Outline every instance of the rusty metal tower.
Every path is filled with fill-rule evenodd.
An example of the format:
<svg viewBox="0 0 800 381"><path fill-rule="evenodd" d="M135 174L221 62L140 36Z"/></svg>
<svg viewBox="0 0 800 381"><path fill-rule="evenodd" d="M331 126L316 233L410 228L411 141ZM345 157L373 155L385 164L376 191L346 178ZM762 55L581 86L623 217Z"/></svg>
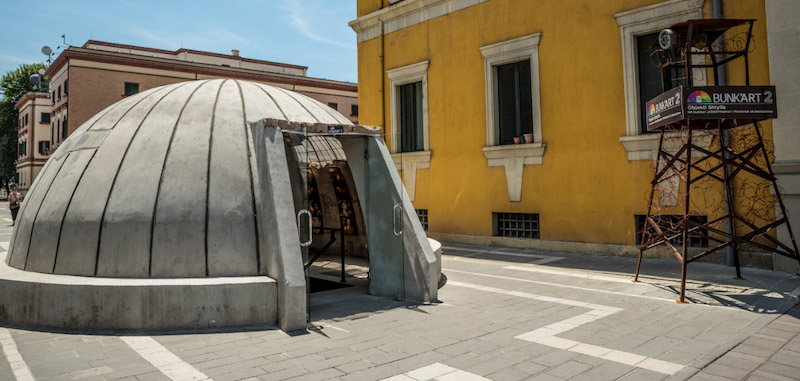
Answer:
<svg viewBox="0 0 800 381"><path fill-rule="evenodd" d="M686 21L661 31L655 52L661 69L663 93L647 103L645 111L648 130L660 133L655 169L648 201L648 211L641 232L641 243L634 281L637 281L644 252L659 246L666 246L682 265L679 303L685 303L685 287L688 264L732 246L737 277L741 277L738 247L747 245L800 261L797 245L776 180L769 161L769 155L762 135L760 122L777 117L774 86L750 86L748 53L751 48L753 20L705 19ZM773 221L752 221L735 209L732 181L745 174L770 184L777 204ZM725 215L716 218L698 219L690 215L691 198L696 192L699 180L711 180L722 184ZM694 71L705 72L712 69L715 85L720 83L720 67L740 58L744 61L745 86L694 86ZM678 196L682 214L672 215L671 224L662 224L663 210L654 207L655 188L677 175L680 180ZM685 85L670 89L667 82L668 70L682 69L685 74ZM733 147L726 135L735 128L738 133L751 134L743 147ZM692 236L701 236L709 246L700 252L690 252L688 248ZM769 233L785 223L791 242L782 243ZM734 27L747 28L731 41L722 41L722 35ZM697 133L711 134L714 145L702 145L698 143ZM678 147L665 147L666 136L680 140ZM744 131L744 126L752 126L754 132ZM719 228L720 223L727 223L728 229Z"/></svg>

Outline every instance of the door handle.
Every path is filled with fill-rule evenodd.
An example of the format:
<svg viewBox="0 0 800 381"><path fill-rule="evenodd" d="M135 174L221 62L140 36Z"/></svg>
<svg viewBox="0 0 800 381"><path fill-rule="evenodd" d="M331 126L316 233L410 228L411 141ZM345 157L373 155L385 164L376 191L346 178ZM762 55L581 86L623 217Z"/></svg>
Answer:
<svg viewBox="0 0 800 381"><path fill-rule="evenodd" d="M402 208L400 204L395 204L393 207L392 215L393 229L393 234L398 237L400 237L403 233L402 225L401 223L401 227L399 231L397 230L398 212L399 211L400 218L402 219Z"/></svg>
<svg viewBox="0 0 800 381"><path fill-rule="evenodd" d="M313 240L312 227L312 218L311 213L308 209L303 209L297 212L297 218L298 232L300 232L301 226L301 216L306 215L308 219L308 240L305 242L300 242L300 247L305 247L310 246Z"/></svg>

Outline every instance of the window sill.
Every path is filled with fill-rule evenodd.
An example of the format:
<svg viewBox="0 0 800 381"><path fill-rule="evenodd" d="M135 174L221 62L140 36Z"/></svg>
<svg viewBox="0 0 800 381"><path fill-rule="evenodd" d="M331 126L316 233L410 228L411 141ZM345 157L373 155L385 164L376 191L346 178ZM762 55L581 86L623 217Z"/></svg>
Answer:
<svg viewBox="0 0 800 381"><path fill-rule="evenodd" d="M430 169L430 164L432 153L432 151L415 151L417 152L393 153L391 155L394 163L398 170L403 170L403 181L406 189L412 202L415 200L416 174L418 169Z"/></svg>
<svg viewBox="0 0 800 381"><path fill-rule="evenodd" d="M646 134L631 136L623 136L618 138L628 153L628 161L647 160L655 160L657 152L660 134L654 133L652 134ZM713 130L694 131L694 140L696 145L705 149L709 149L712 141L716 134ZM685 136L685 132L679 131L667 132L665 135L665 144L668 145L664 147L667 151L679 149L674 138L681 138L680 144L682 144ZM697 155L693 154L693 157L699 157L699 152Z"/></svg>
<svg viewBox="0 0 800 381"><path fill-rule="evenodd" d="M394 162L398 170L402 170L404 163L407 167L410 164L417 164L416 168L423 169L428 169L429 167L432 154L432 151L417 151L413 152L392 153L391 155Z"/></svg>
<svg viewBox="0 0 800 381"><path fill-rule="evenodd" d="M523 165L533 165L542 164L542 158L546 147L546 143L542 142L532 143L508 145L483 147L483 152L489 162L489 166L505 166L505 159L516 159L523 158Z"/></svg>
<svg viewBox="0 0 800 381"><path fill-rule="evenodd" d="M544 142L533 143L483 147L483 152L487 159L489 167L504 167L505 171L509 201L516 202L521 202L523 169L524 165L541 165L543 156L546 146Z"/></svg>

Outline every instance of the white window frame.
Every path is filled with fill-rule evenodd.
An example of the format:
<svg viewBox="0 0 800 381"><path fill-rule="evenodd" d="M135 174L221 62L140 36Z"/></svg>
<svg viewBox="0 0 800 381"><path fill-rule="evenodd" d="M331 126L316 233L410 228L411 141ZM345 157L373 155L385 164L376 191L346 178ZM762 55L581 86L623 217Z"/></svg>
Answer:
<svg viewBox="0 0 800 381"><path fill-rule="evenodd" d="M497 72L496 67L501 65L518 62L525 60L530 60L531 74L531 96L533 111L533 127L534 143L542 143L541 105L540 98L538 48L541 32L481 47L481 52L484 58L485 84L487 147L499 146L499 134L498 127L499 109Z"/></svg>
<svg viewBox="0 0 800 381"><path fill-rule="evenodd" d="M418 169L429 169L432 153L430 149L429 130L429 115L427 79L429 62L428 60L386 71L389 80L391 136L390 151L394 162L398 170L402 170L405 188L408 192L411 201L415 200L416 173ZM401 135L399 91L400 86L421 81L422 90L423 150L414 152L401 152L400 139Z"/></svg>
<svg viewBox="0 0 800 381"><path fill-rule="evenodd" d="M505 167L509 201L521 202L523 169L524 165L541 165L546 145L543 139L542 128L538 47L541 33L532 34L480 47L484 60L485 95L486 105L486 129L487 143L483 151L490 167ZM498 145L499 136L498 125L499 114L498 99L497 66L517 62L530 59L531 75L531 97L533 112L533 143L506 145Z"/></svg>
<svg viewBox="0 0 800 381"><path fill-rule="evenodd" d="M428 116L428 98L427 83L428 61L425 61L393 69L386 71L390 82L390 113L392 130L391 133L391 144L390 148L392 153L401 153L400 138L401 135L399 91L400 86L412 83L421 82L422 90L422 115L423 123L422 130L424 142L424 146L423 151L430 151Z"/></svg>
<svg viewBox="0 0 800 381"><path fill-rule="evenodd" d="M620 141L627 150L629 160L654 160L658 139L658 134L641 134L640 116L637 51L637 37L658 31L684 21L703 18L703 9L704 0L671 0L615 14L614 16L619 24L621 33L626 125L626 135L620 137ZM694 73L695 85L700 86L705 84L706 73L701 69ZM705 61L703 56L695 56L694 60Z"/></svg>

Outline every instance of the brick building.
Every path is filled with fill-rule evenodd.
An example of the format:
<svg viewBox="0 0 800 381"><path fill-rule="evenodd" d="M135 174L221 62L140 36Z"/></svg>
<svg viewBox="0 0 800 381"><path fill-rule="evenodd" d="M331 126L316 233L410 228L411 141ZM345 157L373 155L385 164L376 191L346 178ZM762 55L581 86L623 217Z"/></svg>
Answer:
<svg viewBox="0 0 800 381"><path fill-rule="evenodd" d="M18 159L16 163L18 177L16 181L21 189L27 189L30 185L47 159L51 140L51 107L50 96L45 92L29 92L20 97L15 106L19 112L18 125Z"/></svg>
<svg viewBox="0 0 800 381"><path fill-rule="evenodd" d="M46 72L50 86L49 93L28 93L17 104L21 119L30 119L30 125L20 124L20 150L17 162L20 189L28 188L51 152L76 129L92 116L108 106L126 97L148 89L168 84L199 79L220 78L242 79L261 82L295 91L327 104L347 116L354 123L358 123L358 88L354 83L307 77L307 67L241 57L238 50L232 50L230 55L187 49L167 50L90 40L80 47L69 47L58 56ZM46 148L39 154L39 144ZM36 125L36 129L24 127ZM42 113L49 115L48 120Z"/></svg>

